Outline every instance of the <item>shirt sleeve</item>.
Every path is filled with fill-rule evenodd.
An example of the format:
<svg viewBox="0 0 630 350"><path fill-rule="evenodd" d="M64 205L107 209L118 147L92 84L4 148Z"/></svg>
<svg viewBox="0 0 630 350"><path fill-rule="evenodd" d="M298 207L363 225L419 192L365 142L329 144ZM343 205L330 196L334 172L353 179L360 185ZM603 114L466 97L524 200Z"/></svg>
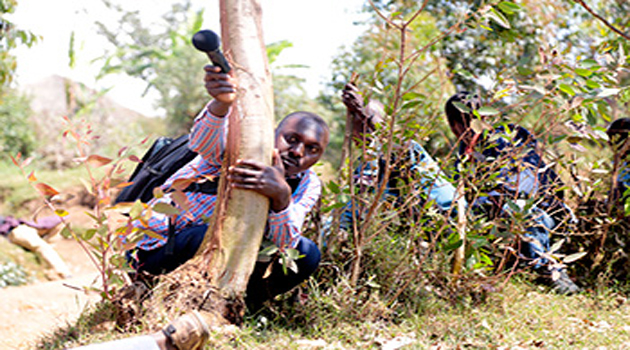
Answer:
<svg viewBox="0 0 630 350"><path fill-rule="evenodd" d="M293 193L291 202L285 210L278 212L271 211L269 215L269 226L267 232L267 238L271 240L282 250L289 248L296 248L306 216L311 211L321 194L321 182L315 173L310 170L308 170L295 192Z"/></svg>
<svg viewBox="0 0 630 350"><path fill-rule="evenodd" d="M411 154L412 170L418 173L421 186L425 191L428 190L428 199L436 202L435 203L442 211L449 211L456 197L456 189L440 170L439 166L423 147L416 142L412 142L412 150Z"/></svg>
<svg viewBox="0 0 630 350"><path fill-rule="evenodd" d="M191 150L198 153L208 163L220 166L225 146L226 134L228 120L227 116L223 117L218 117L212 114L209 110L209 102L195 119L190 135L190 139L189 146Z"/></svg>

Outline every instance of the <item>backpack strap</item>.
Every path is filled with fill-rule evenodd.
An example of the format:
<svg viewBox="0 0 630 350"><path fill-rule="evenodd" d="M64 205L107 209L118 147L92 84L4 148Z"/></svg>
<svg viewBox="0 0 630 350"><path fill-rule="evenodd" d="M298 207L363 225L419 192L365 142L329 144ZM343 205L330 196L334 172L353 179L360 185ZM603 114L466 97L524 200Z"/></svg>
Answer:
<svg viewBox="0 0 630 350"><path fill-rule="evenodd" d="M210 195L218 195L218 181L207 180L203 182L195 182L189 185L183 192L198 192Z"/></svg>
<svg viewBox="0 0 630 350"><path fill-rule="evenodd" d="M174 251L175 239L175 226L172 219L173 218L169 218L168 230L167 237L167 241L164 247L165 251L165 255L168 256L173 255Z"/></svg>

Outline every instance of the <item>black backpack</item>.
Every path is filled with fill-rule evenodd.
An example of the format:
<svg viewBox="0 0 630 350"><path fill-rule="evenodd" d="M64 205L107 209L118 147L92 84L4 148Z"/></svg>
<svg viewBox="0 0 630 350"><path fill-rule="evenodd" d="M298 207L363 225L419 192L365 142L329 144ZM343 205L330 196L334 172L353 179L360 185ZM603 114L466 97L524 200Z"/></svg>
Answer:
<svg viewBox="0 0 630 350"><path fill-rule="evenodd" d="M161 185L174 173L196 157L197 153L188 148L189 135L184 135L175 139L166 137L161 137L157 139L143 157L142 162L138 164L128 181L133 183L124 188L116 198L114 203L125 202L132 202L138 199L145 203L153 198L153 189Z"/></svg>

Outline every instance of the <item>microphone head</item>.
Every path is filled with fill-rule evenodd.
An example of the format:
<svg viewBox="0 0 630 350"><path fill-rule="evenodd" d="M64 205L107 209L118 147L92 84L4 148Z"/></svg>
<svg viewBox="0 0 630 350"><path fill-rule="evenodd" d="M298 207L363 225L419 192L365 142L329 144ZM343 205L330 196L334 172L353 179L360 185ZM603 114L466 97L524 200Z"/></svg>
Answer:
<svg viewBox="0 0 630 350"><path fill-rule="evenodd" d="M201 30L194 34L192 38L192 42L195 48L201 51L206 52L211 52L217 50L220 46L220 39L218 35L214 32L210 30Z"/></svg>

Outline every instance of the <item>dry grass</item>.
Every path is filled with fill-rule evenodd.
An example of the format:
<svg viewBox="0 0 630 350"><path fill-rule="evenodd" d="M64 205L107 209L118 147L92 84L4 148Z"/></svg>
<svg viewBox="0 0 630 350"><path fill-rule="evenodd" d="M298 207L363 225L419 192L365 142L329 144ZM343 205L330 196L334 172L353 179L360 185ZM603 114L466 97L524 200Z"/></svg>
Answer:
<svg viewBox="0 0 630 350"><path fill-rule="evenodd" d="M477 306L449 304L440 299L426 296L426 308L421 312L404 317L393 317L382 319L368 315L366 321L352 316L352 310L330 308L333 301L317 293L312 293L306 303L276 306L264 316L258 315L248 318L242 328L223 330L214 335L207 348L218 349L462 349L622 349L630 347L630 303L624 295L610 290L596 294L585 293L568 297L549 293L524 281L511 281L504 290L491 294L486 303ZM59 349L64 346L90 343L130 336L113 330L111 322L94 325L90 317L84 317L73 328L73 336L69 337L67 332L57 332L74 340L60 342L49 337L42 341L42 349ZM373 300L363 305L363 310L370 310L371 304ZM130 333L142 332L142 326ZM315 300L318 295L322 300Z"/></svg>

